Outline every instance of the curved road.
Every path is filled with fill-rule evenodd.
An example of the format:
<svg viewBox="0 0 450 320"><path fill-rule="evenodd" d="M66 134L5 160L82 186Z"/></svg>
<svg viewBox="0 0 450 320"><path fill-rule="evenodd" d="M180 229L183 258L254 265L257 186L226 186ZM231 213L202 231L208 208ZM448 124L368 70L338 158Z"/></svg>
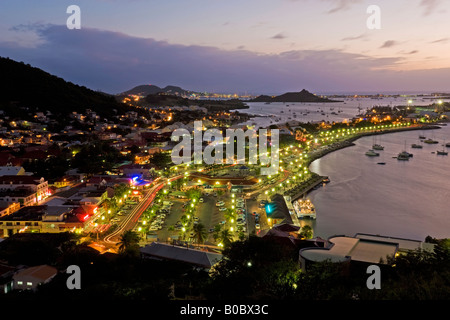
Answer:
<svg viewBox="0 0 450 320"><path fill-rule="evenodd" d="M114 232L106 236L102 239L104 243L111 244L116 244L119 242L120 236L122 233L128 230L132 230L137 224L139 219L142 214L154 200L158 192L165 184L165 182L159 182L150 189L146 193L143 198L132 210L125 218Z"/></svg>

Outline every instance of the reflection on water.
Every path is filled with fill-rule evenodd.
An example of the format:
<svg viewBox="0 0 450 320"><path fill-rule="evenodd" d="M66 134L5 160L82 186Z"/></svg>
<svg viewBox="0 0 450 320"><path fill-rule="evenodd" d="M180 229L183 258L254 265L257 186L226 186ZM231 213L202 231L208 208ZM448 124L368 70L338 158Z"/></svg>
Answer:
<svg viewBox="0 0 450 320"><path fill-rule="evenodd" d="M377 142L385 146L384 151L379 151L380 157L368 157L364 154L373 145L373 137L365 137L356 141L355 146L337 151L313 162L310 167L311 171L330 177L331 183L309 194L316 208L317 214L317 221L304 220L305 223L313 227L315 236L326 238L336 234L354 235L359 232L385 235L423 240L428 235L439 238L450 237L450 160L449 156L438 156L436 150L442 150L444 141L450 141L450 127L442 127L442 129L421 131L408 131L377 136ZM439 140L440 144L434 145L423 144L423 149L411 149L411 143L419 143L419 134ZM405 150L405 144L407 151L415 155L408 161L399 161L394 158L400 152ZM386 165L378 165L377 162L386 162Z"/></svg>

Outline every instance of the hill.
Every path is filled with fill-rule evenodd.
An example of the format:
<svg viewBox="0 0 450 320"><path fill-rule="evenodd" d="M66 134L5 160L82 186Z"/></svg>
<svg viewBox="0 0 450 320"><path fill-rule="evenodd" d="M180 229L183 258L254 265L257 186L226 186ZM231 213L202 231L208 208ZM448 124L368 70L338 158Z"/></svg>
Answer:
<svg viewBox="0 0 450 320"><path fill-rule="evenodd" d="M147 107L164 106L170 107L171 106L197 106L204 107L211 111L227 111L237 109L244 109L249 108L244 102L237 99L223 100L205 100L189 99L169 94L161 93L156 94L149 94L143 99L139 100L139 105Z"/></svg>
<svg viewBox="0 0 450 320"><path fill-rule="evenodd" d="M14 117L26 116L30 113L50 111L53 115L67 115L74 111L82 113L89 109L104 117L118 113L124 113L129 107L116 101L114 96L108 95L104 93L94 91L85 87L74 84L56 76L50 74L38 68L6 58L0 57L0 71L4 78L2 84L0 91L0 109L4 110L5 114Z"/></svg>
<svg viewBox="0 0 450 320"><path fill-rule="evenodd" d="M155 85L140 85L131 89L120 94L120 96L129 95L139 95L144 96L157 94L162 93L173 95L187 96L191 94L198 94L197 92L186 90L181 88L181 87L169 85L163 88L161 88Z"/></svg>
<svg viewBox="0 0 450 320"><path fill-rule="evenodd" d="M324 102L339 102L329 99L320 97L315 95L304 89L299 92L288 92L278 96L273 97L265 95L261 95L254 99L248 102L315 102L319 103Z"/></svg>

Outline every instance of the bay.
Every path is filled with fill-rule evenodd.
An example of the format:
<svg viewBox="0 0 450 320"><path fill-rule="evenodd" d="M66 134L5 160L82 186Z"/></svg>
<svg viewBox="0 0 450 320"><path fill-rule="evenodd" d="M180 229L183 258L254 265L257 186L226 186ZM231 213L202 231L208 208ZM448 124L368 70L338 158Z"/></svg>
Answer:
<svg viewBox="0 0 450 320"><path fill-rule="evenodd" d="M317 213L317 221L302 220L302 224L312 225L315 235L325 238L338 234L353 235L357 233L367 233L421 240L428 235L438 238L450 237L450 156L439 156L435 152L444 148L442 144L450 141L450 127L445 126L436 130L407 131L376 136L376 141L385 147L378 157L369 157L364 154L373 145L374 137L364 137L355 141L355 146L337 151L311 163L310 170L321 175L329 176L331 182L323 187L312 192L308 195L315 205ZM411 149L411 143L420 143L419 134L439 140L439 144L430 145L423 143L423 149ZM406 151L413 153L413 157L408 161L400 161L394 158L400 152L405 150L406 144ZM386 162L379 166L378 162Z"/></svg>

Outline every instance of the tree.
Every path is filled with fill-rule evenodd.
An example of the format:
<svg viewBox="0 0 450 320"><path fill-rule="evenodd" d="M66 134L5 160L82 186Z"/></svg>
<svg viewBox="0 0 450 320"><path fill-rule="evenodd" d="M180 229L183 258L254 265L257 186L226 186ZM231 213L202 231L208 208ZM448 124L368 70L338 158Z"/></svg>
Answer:
<svg viewBox="0 0 450 320"><path fill-rule="evenodd" d="M159 168L162 169L163 169L170 166L172 163L170 153L156 152L158 153L154 153L150 161Z"/></svg>
<svg viewBox="0 0 450 320"><path fill-rule="evenodd" d="M235 218L235 214L234 213L231 209L227 209L224 214L224 218L228 221L232 221L230 220Z"/></svg>
<svg viewBox="0 0 450 320"><path fill-rule="evenodd" d="M225 248L229 247L231 244L233 239L233 235L232 234L229 230L230 229L226 229L222 230L219 236L220 243L221 242L224 246Z"/></svg>
<svg viewBox="0 0 450 320"><path fill-rule="evenodd" d="M117 199L114 197L110 198L109 198L104 201L105 204L107 208L107 210L115 210L117 207Z"/></svg>
<svg viewBox="0 0 450 320"><path fill-rule="evenodd" d="M308 225L306 225L301 228L300 236L301 235L302 235L307 239L311 239L313 235L313 233L312 228Z"/></svg>
<svg viewBox="0 0 450 320"><path fill-rule="evenodd" d="M190 189L185 193L187 193L187 197L190 199L196 199L198 200L201 196L201 191L197 189Z"/></svg>
<svg viewBox="0 0 450 320"><path fill-rule="evenodd" d="M194 239L197 244L203 244L207 236L206 230L203 224L199 223L197 224L195 224L193 228L194 235Z"/></svg>
<svg viewBox="0 0 450 320"><path fill-rule="evenodd" d="M122 198L124 194L126 194L130 188L129 187L127 184L123 183L122 183L118 185L114 188L114 197L118 200Z"/></svg>
<svg viewBox="0 0 450 320"><path fill-rule="evenodd" d="M220 237L220 233L222 229L222 225L220 224L218 224L214 226L213 237L216 242Z"/></svg>
<svg viewBox="0 0 450 320"><path fill-rule="evenodd" d="M140 238L139 234L137 232L130 230L128 230L123 233L120 238L119 247L119 252L122 253L131 249L135 249L138 245Z"/></svg>

